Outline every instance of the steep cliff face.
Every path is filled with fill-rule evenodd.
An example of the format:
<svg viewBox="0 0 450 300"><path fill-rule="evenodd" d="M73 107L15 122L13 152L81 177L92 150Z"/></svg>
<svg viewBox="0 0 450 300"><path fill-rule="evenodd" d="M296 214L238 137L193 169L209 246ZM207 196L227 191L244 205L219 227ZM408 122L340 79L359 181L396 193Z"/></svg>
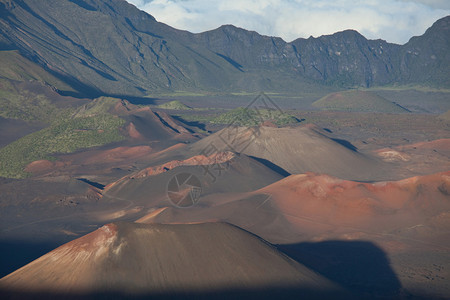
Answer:
<svg viewBox="0 0 450 300"><path fill-rule="evenodd" d="M225 76L221 74L235 69L221 58L218 62L217 55L201 49L196 51L173 40L177 38L177 31L155 21L153 17L138 10L124 1L51 1L15 1L1 4L2 26L1 30L4 47L17 48L25 55L62 77L66 78L79 88L84 89L89 86L88 92L102 94L138 95L149 90L199 88L206 86L213 88L222 88Z"/></svg>
<svg viewBox="0 0 450 300"><path fill-rule="evenodd" d="M360 86L368 86L385 84L391 82L395 79L395 69L396 51L400 47L397 45L390 44L382 40L370 41L365 38L357 32L352 30L348 30L331 35L323 36L318 38L298 39L292 43L296 48L299 53L300 58L299 63L303 66L306 76L322 81L326 83L347 86L357 85Z"/></svg>
<svg viewBox="0 0 450 300"><path fill-rule="evenodd" d="M449 74L450 66L450 15L437 21L421 36L411 38L410 41L401 47L400 56L400 67L399 65L400 74L398 81L402 83L414 83L426 85L444 86L449 88L450 84L450 78Z"/></svg>
<svg viewBox="0 0 450 300"><path fill-rule="evenodd" d="M298 78L298 80L311 79L324 84L342 86L346 87L383 85L397 83L404 84L413 83L435 86L448 86L448 71L450 62L449 51L450 44L449 37L449 28L450 16L437 21L423 36L413 37L406 45L400 45L389 43L383 40L369 40L354 30L348 30L316 38L311 37L307 39L300 38L290 43L286 43L281 38L262 36L255 32L249 31L229 25L222 26L218 29L191 36L196 41L217 54L225 57L239 69L245 71L259 69L277 68Z"/></svg>
<svg viewBox="0 0 450 300"><path fill-rule="evenodd" d="M448 87L450 83L448 74L449 64L449 17L439 20L422 36L413 38L403 46L388 43L382 40L368 40L354 30L348 30L317 38L301 39L288 43L279 38L266 36L229 25L222 26L214 30L198 34L178 30L157 21L151 16L123 0L50 0L46 1L28 0L0 0L0 49L18 49L20 53L38 63L84 93L90 94L143 95L163 91L190 90L226 91L271 89L283 91L297 91L305 83L316 85L334 85L342 87L369 86L391 84L417 84Z"/></svg>

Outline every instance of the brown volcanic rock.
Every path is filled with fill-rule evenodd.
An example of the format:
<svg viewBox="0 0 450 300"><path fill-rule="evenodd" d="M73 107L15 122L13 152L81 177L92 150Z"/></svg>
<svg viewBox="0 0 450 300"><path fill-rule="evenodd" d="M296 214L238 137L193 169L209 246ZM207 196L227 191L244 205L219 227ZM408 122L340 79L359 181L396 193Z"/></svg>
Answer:
<svg viewBox="0 0 450 300"><path fill-rule="evenodd" d="M365 183L343 180L324 175L307 174L293 175L258 191L257 192L270 194L275 205L291 220L296 223L296 219L308 218L330 225L356 227L366 230L376 231L391 230L400 226L415 225L443 212L450 209L450 172L446 172L422 177L414 177L398 181L389 182Z"/></svg>
<svg viewBox="0 0 450 300"><path fill-rule="evenodd" d="M32 162L25 167L25 171L28 172L34 173L39 172L44 172L54 168L54 163L48 160L38 160Z"/></svg>
<svg viewBox="0 0 450 300"><path fill-rule="evenodd" d="M89 164L98 163L116 163L131 160L133 160L148 154L152 152L152 148L146 145L145 146L123 147L118 147L106 150L98 151L98 153L95 153L86 159L85 163Z"/></svg>
<svg viewBox="0 0 450 300"><path fill-rule="evenodd" d="M218 194L206 196L200 199L198 205L187 209L168 207L157 210L138 220L143 223L162 222L201 222L207 220L228 222L250 231L273 243L281 244L282 249L291 249L290 255L297 255L303 263L329 274L337 280L342 277L342 283L360 289L373 291L368 295L353 298L369 299L384 290L386 281L377 282L382 276L379 272L371 273L375 268L365 267L372 258L370 252L352 253L353 249L350 245L364 242L378 247L388 256L390 263L403 288L417 296L429 299L448 299L450 292L446 279L448 278L450 239L450 171L426 176L413 177L404 180L373 183L366 183L344 180L325 175L311 174L292 175L268 186L250 193L232 194L224 195ZM390 294L379 299L404 299L400 294ZM378 283L380 287L375 288L371 280ZM360 278L370 278L366 284ZM342 257L349 257L345 261L338 262ZM351 274L352 280L344 279ZM322 253L313 252L322 248Z"/></svg>
<svg viewBox="0 0 450 300"><path fill-rule="evenodd" d="M74 174L108 174L112 168L126 167L133 163L137 160L142 159L153 154L153 149L147 145L139 146L123 146L106 149L90 149L69 154L60 155L58 161L39 160L32 162L26 166L25 170L41 177L44 175L57 176L59 175L74 176Z"/></svg>
<svg viewBox="0 0 450 300"><path fill-rule="evenodd" d="M219 220L231 223L253 232L274 243L290 243L313 239L357 237L380 234L397 238L412 238L422 241L433 241L442 246L449 247L448 238L449 226L442 220L446 212L450 211L450 171L427 176L415 177L403 180L373 183L366 183L344 180L329 176L310 173L290 176L253 192L236 194L224 196L219 194L206 196L200 200L201 205L185 210L169 207L141 220L143 222L200 222L208 220ZM420 227L421 231L416 231L414 226Z"/></svg>
<svg viewBox="0 0 450 300"><path fill-rule="evenodd" d="M130 122L127 128L127 133L130 137L140 139L156 142L163 143L169 140L177 139L190 140L196 140L196 138L174 120L169 116L165 114L164 118L160 116L147 107L145 107L129 111L126 115L120 116L129 122Z"/></svg>
<svg viewBox="0 0 450 300"><path fill-rule="evenodd" d="M193 175L199 179L202 187L202 195L221 193L228 195L228 193L235 193L250 192L268 185L285 177L262 163L245 155L242 155L230 152L219 152L208 155L196 155L187 159L171 160L162 163L125 176L108 184L105 188L103 193L105 200L110 199L131 199L138 205L148 208L160 207L170 205L167 194L168 183L175 175L183 173L188 173Z"/></svg>
<svg viewBox="0 0 450 300"><path fill-rule="evenodd" d="M186 129L176 123L170 116L166 115L162 118L147 107L140 108L124 100L116 99L100 98L93 101L94 113L98 108L94 106L98 104L100 108L112 106L108 108L111 113L116 114L127 121L125 126L121 129L121 133L128 139L120 143L115 143L72 153L66 154L57 154L58 159L62 162L57 162L50 166L50 163L42 161L30 164L27 168L30 172L36 173L41 176L43 172L54 172L52 174L73 176L75 174L84 174L108 176L109 174L114 180L123 176L123 172L118 175L114 174L114 170L122 169L126 170L135 164L138 159L147 162L150 155L155 154L164 150L170 151L172 146L189 141L196 141L199 139ZM89 114L92 107L86 105L78 109L76 114L81 116ZM114 103L113 107L108 101Z"/></svg>
<svg viewBox="0 0 450 300"><path fill-rule="evenodd" d="M189 130L184 127L170 116L164 113L152 111L149 107L141 107L133 104L126 100L116 98L100 97L82 106L75 112L74 116L94 116L99 112L106 111L114 115L119 116L127 121L127 125L123 128L122 133L129 138L157 142L163 142L168 140L180 138L185 140L194 139Z"/></svg>
<svg viewBox="0 0 450 300"><path fill-rule="evenodd" d="M189 134L191 132L176 122L171 116L166 113L162 111L160 111L156 113L161 120L162 121L164 122L169 126L180 133L185 133Z"/></svg>
<svg viewBox="0 0 450 300"><path fill-rule="evenodd" d="M195 143L191 148L193 153L200 153L205 149L214 147L221 151L234 151L271 162L292 174L296 174L308 172L323 173L351 180L379 180L386 176L382 169L383 163L371 156L360 153L355 149L345 146L344 141L334 140L326 135L317 126L308 126L277 128L264 126L251 128L239 127L228 127Z"/></svg>
<svg viewBox="0 0 450 300"><path fill-rule="evenodd" d="M219 152L209 155L211 156L199 155L183 160L174 160L158 166L150 167L144 169L140 171L135 174L127 177L133 179L137 178L141 178L154 175L157 175L172 169L176 167L183 166L201 166L221 164L228 162L236 156L233 152Z"/></svg>
<svg viewBox="0 0 450 300"><path fill-rule="evenodd" d="M130 122L126 127L126 131L129 137L130 137L134 139L143 139L143 137L137 130L133 122Z"/></svg>
<svg viewBox="0 0 450 300"><path fill-rule="evenodd" d="M106 225L87 235L61 246L0 280L0 289L25 293L25 292L56 293L61 295L75 293L87 294L112 292L125 293L132 295L159 293L184 293L232 289L252 289L273 287L328 291L339 290L332 283L279 252L265 241L237 227L224 223L182 224L177 225L122 223Z"/></svg>
<svg viewBox="0 0 450 300"><path fill-rule="evenodd" d="M423 175L437 172L450 170L450 139L438 139L422 142L402 145L390 148L385 148L374 151L374 153L386 161L391 162L395 162L400 166L399 170L406 171L414 175Z"/></svg>
<svg viewBox="0 0 450 300"><path fill-rule="evenodd" d="M235 153L229 152L217 152L219 153L214 153L209 156L201 155L194 156L189 158L185 160L173 160L160 165L148 167L134 173L130 175L127 175L109 184L105 188L105 192L115 186L120 185L126 185L130 179L141 179L150 176L155 176L164 173L173 169L177 167L184 166L204 166L222 164L226 163L236 157Z"/></svg>

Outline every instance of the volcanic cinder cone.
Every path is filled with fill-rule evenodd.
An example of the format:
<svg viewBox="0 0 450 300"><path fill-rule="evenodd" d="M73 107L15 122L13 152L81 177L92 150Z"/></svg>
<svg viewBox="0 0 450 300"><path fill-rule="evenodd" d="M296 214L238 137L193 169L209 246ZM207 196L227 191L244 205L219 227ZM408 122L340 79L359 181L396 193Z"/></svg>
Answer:
<svg viewBox="0 0 450 300"><path fill-rule="evenodd" d="M340 140L334 140L323 133L318 127L311 125L291 128L276 128L263 126L250 128L242 127L228 127L193 144L192 149L193 153L204 151L212 146L223 151L234 151L269 162L283 169L291 174L296 174L308 172L322 173L350 180L376 180L386 176L383 167L382 162L368 155L359 152L353 147Z"/></svg>
<svg viewBox="0 0 450 300"><path fill-rule="evenodd" d="M19 293L30 295L80 295L87 296L108 294L133 296L152 295L187 295L207 293L225 294L234 291L281 289L310 296L323 296L323 292L332 292L338 290L332 283L283 254L271 245L258 237L230 224L224 223L183 224L177 225L122 223L112 223L104 226L85 236L61 246L0 280L0 288L7 291L13 295Z"/></svg>

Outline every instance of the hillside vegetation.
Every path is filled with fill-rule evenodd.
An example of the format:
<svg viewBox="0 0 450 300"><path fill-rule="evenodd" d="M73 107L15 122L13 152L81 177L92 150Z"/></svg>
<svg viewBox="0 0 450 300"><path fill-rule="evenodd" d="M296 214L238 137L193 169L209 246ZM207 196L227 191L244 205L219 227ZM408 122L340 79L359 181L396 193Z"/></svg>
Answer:
<svg viewBox="0 0 450 300"><path fill-rule="evenodd" d="M8 49L18 49L21 53L46 69L50 70L83 95L94 97L102 95L129 95L143 97L156 94L173 93L196 95L208 92L252 92L265 91L302 93L306 91L320 91L332 87L347 88L414 84L445 88L450 87L449 67L450 15L435 22L422 36L414 37L404 45L393 44L382 40L369 40L353 29L313 38L300 38L288 43L280 38L266 36L231 25L225 25L213 30L196 34L172 28L122 0L103 1L99 0L82 1L64 0L30 1L24 0L0 4L2 12L2 26L0 32L1 47ZM28 69L22 67L14 73Z"/></svg>
<svg viewBox="0 0 450 300"><path fill-rule="evenodd" d="M39 65L25 58L16 51L0 51L0 79L7 79L17 81L37 81L45 85L51 86L61 91L76 92L70 86L44 69Z"/></svg>
<svg viewBox="0 0 450 300"><path fill-rule="evenodd" d="M122 100L117 98L111 97L106 97L102 96L93 100L77 109L73 116L74 117L90 117L95 116L101 114L109 113L113 112L114 107Z"/></svg>
<svg viewBox="0 0 450 300"><path fill-rule="evenodd" d="M186 105L180 101L179 100L175 100L156 106L159 108L163 109L182 110L192 110L192 108Z"/></svg>
<svg viewBox="0 0 450 300"><path fill-rule="evenodd" d="M62 153L68 153L76 151L80 149L98 146L124 139L119 130L125 123L123 119L106 112L101 112L100 107L105 107L100 100L100 104L92 107L92 111L86 110L71 117L68 110L58 118L48 127L25 136L6 146L0 149L0 176L12 178L23 178L29 175L24 170L26 165L36 160L46 159L50 160L54 159L51 154Z"/></svg>
<svg viewBox="0 0 450 300"><path fill-rule="evenodd" d="M57 108L44 94L36 94L28 90L19 90L8 80L0 79L0 116L5 118L16 119L27 121L39 121L48 123L55 119L60 117L68 109Z"/></svg>
<svg viewBox="0 0 450 300"><path fill-rule="evenodd" d="M212 119L209 123L218 124L230 124L244 126L255 126L260 124L265 121L270 121L279 126L281 126L298 123L299 121L296 117L286 114L277 110L273 110L263 109L256 110L247 108L237 108Z"/></svg>

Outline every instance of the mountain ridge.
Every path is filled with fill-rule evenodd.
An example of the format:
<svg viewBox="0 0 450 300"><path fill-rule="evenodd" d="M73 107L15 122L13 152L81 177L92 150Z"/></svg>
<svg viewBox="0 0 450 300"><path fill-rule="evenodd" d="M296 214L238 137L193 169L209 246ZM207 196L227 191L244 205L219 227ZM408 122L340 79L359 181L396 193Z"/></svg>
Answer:
<svg viewBox="0 0 450 300"><path fill-rule="evenodd" d="M300 38L288 43L278 37L269 37L231 25L223 25L216 29L196 34L174 28L159 22L152 16L138 9L124 0L101 1L97 0L69 1L1 0L0 5L0 49L17 49L23 55L57 75L82 93L90 95L95 94L144 96L167 91L255 91L266 89L293 93L322 86L351 87L366 87L399 84L414 84L444 87L450 87L448 72L450 66L449 45L450 15L435 22L422 36L414 37L404 45L393 44L382 40L369 40L354 30L347 30L314 38Z"/></svg>

